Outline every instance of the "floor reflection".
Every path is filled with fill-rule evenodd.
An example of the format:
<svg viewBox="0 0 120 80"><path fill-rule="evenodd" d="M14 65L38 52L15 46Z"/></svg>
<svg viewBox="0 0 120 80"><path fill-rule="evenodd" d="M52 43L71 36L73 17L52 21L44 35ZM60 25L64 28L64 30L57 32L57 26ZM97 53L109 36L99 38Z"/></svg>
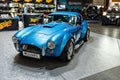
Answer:
<svg viewBox="0 0 120 80"><path fill-rule="evenodd" d="M35 59L27 57L25 57L20 54L18 54L17 56L16 54L15 61L14 62L18 64L30 67L37 68L41 68L45 67L46 69L50 70L60 67L66 66L68 63L69 62L63 62L56 58L44 57L43 57L40 59Z"/></svg>

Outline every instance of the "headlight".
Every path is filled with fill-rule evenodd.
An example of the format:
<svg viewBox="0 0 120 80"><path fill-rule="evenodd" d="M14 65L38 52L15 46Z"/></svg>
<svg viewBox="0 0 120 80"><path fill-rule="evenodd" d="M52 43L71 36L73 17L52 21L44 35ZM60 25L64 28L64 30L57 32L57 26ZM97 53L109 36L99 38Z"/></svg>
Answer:
<svg viewBox="0 0 120 80"><path fill-rule="evenodd" d="M103 12L103 16L107 15L107 12Z"/></svg>
<svg viewBox="0 0 120 80"><path fill-rule="evenodd" d="M119 18L120 16L118 16L120 15L116 16L116 18Z"/></svg>
<svg viewBox="0 0 120 80"><path fill-rule="evenodd" d="M50 49L54 49L55 47L55 43L51 41L49 42L48 43L48 48Z"/></svg>
<svg viewBox="0 0 120 80"><path fill-rule="evenodd" d="M14 43L18 43L18 39L14 36L13 35L12 40Z"/></svg>
<svg viewBox="0 0 120 80"><path fill-rule="evenodd" d="M110 18L110 15L107 15L107 18Z"/></svg>

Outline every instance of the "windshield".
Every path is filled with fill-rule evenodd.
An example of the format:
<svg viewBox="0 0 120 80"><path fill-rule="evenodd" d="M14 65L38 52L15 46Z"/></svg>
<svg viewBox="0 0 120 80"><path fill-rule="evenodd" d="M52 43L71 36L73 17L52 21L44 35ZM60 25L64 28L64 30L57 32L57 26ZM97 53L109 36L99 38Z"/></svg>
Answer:
<svg viewBox="0 0 120 80"><path fill-rule="evenodd" d="M76 17L75 16L65 15L50 15L49 17L48 15L48 19L47 17L45 23L54 22L52 21L57 22L63 22L73 25L75 25L76 21Z"/></svg>
<svg viewBox="0 0 120 80"><path fill-rule="evenodd" d="M106 11L109 13L120 13L120 11L115 9L114 7L113 9L109 10Z"/></svg>

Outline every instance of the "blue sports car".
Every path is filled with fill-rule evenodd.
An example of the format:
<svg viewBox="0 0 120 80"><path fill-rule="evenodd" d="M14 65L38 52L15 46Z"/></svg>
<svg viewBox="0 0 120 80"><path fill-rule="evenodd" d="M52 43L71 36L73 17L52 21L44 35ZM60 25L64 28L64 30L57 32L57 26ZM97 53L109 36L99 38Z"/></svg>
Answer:
<svg viewBox="0 0 120 80"><path fill-rule="evenodd" d="M90 34L90 30L88 26L88 23L82 18L81 14L74 12L52 12L54 13L50 13L46 19L44 20L44 24L40 25L36 25L31 27L25 28L24 29L17 32L12 38L12 40L17 51L18 51L24 56L40 59L43 56L55 57L59 57L61 60L66 61L70 61L72 58L74 54L74 50L76 45L80 44L81 42L89 40L88 39Z"/></svg>

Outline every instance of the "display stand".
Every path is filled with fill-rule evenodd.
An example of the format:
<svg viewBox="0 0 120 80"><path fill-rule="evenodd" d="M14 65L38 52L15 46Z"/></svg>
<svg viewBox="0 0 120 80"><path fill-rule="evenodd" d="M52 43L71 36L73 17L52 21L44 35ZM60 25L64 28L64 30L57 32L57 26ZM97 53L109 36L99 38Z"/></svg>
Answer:
<svg viewBox="0 0 120 80"><path fill-rule="evenodd" d="M40 14L32 13L31 13L26 13L28 14L23 14L23 15L24 28L27 27L34 26L32 25L42 24L43 22L42 23L43 19L42 21L43 17L42 13L40 16Z"/></svg>
<svg viewBox="0 0 120 80"><path fill-rule="evenodd" d="M13 30L18 30L18 22L19 20L15 18L5 19L7 18L3 19L0 19L0 31L4 31Z"/></svg>

